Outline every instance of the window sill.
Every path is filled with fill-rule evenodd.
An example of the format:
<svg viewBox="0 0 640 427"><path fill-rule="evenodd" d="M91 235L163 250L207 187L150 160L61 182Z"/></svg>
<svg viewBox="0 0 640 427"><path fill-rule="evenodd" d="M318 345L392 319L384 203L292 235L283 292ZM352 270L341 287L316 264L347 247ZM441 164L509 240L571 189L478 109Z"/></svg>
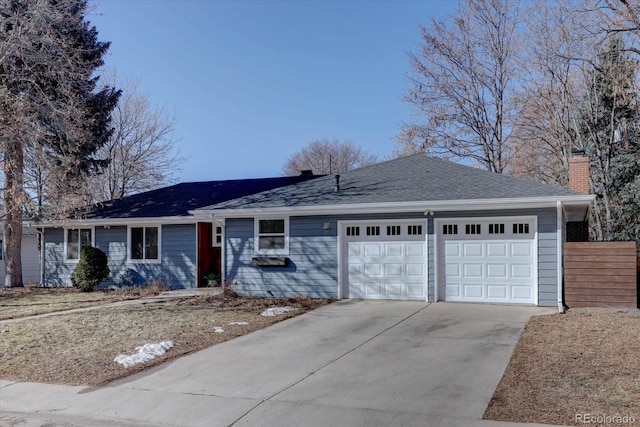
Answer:
<svg viewBox="0 0 640 427"><path fill-rule="evenodd" d="M289 258L281 256L257 256L252 258L252 264L256 266L267 267L274 267L285 266L289 263Z"/></svg>
<svg viewBox="0 0 640 427"><path fill-rule="evenodd" d="M133 259L127 259L127 264L161 264L161 260L157 260Z"/></svg>

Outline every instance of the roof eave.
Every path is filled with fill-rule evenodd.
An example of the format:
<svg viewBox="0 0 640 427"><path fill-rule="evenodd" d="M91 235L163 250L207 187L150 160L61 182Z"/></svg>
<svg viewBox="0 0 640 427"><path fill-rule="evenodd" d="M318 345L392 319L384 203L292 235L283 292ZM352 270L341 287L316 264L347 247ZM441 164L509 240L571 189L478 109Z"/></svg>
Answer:
<svg viewBox="0 0 640 427"><path fill-rule="evenodd" d="M550 208L556 207L558 201L572 206L588 208L596 196L590 195L568 195L566 196L554 196L523 198L513 198L462 200L424 201L377 203L343 204L324 205L286 206L263 208L211 209L197 209L189 212L197 219L208 220L215 218L227 218L282 214L300 216L343 214L383 213L429 212L485 210Z"/></svg>
<svg viewBox="0 0 640 427"><path fill-rule="evenodd" d="M117 226L151 224L192 224L197 222L197 219L192 216L165 216L163 217L147 217L125 218L106 218L84 219L68 219L42 222L36 225L38 227L48 228L71 227L76 227L87 226L91 227L98 226Z"/></svg>

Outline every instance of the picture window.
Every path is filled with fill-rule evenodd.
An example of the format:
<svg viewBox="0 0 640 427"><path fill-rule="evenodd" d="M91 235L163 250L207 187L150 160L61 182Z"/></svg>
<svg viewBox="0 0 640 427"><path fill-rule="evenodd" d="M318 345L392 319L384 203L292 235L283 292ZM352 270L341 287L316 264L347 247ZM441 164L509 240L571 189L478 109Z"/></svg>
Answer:
<svg viewBox="0 0 640 427"><path fill-rule="evenodd" d="M130 227L129 250L129 255L132 260L159 260L159 227L155 226L150 226L146 227Z"/></svg>
<svg viewBox="0 0 640 427"><path fill-rule="evenodd" d="M92 245L92 229L66 229L66 260L79 260L82 249Z"/></svg>

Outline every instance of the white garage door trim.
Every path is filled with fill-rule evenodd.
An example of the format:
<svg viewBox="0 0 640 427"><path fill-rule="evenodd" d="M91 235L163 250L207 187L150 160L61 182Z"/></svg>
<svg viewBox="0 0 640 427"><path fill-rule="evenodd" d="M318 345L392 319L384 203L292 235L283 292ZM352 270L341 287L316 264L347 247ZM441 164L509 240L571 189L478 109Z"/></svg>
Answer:
<svg viewBox="0 0 640 427"><path fill-rule="evenodd" d="M397 285L402 287L402 299L422 300L428 301L428 224L426 219L400 220L379 219L377 220L345 221L338 221L338 294L340 298L359 298L363 295L350 295L349 277L350 277L349 251L351 243L352 255L355 246L370 245L375 246L376 244L383 245L389 244L389 247L399 248L398 256L394 259L391 253L389 260L389 265L406 262L405 258L406 252L411 250L411 243L421 243L423 255L420 260L423 265L423 277L419 280L422 290L420 296L409 295L409 286L407 282ZM408 236L408 226L421 226L421 235ZM387 235L387 226L399 226L400 235ZM380 227L380 235L367 235L367 227L377 227ZM386 290L378 295L368 295L369 299L388 299ZM353 231L353 227L360 227L360 233L356 236ZM403 266L403 270L409 267L409 263ZM394 285L385 284L386 288ZM402 244L400 249L398 243Z"/></svg>
<svg viewBox="0 0 640 427"><path fill-rule="evenodd" d="M509 297L490 297L489 292L489 284L482 288L482 297L468 297L450 298L448 300L476 302L538 304L538 229L537 216L507 216L501 217L439 218L434 220L435 238L435 284L436 301L447 300L446 293L446 278L445 263L446 259L445 242L454 242L469 243L482 242L485 248L492 242L502 242L506 248L516 247L518 241L529 241L532 253L530 257L531 263L531 299L518 298L517 289L527 290L517 286L517 280L509 282L514 285L506 288ZM529 224L530 230L526 235L514 235L511 228L514 224ZM480 224L482 233L479 238L472 235L466 235L466 227L467 223L473 228L473 224ZM488 235L489 226L496 227L500 224L505 224L504 238L499 234ZM457 225L459 233L454 236L444 235L443 225ZM489 264L484 264L482 269L488 269ZM480 259L480 263L485 263Z"/></svg>

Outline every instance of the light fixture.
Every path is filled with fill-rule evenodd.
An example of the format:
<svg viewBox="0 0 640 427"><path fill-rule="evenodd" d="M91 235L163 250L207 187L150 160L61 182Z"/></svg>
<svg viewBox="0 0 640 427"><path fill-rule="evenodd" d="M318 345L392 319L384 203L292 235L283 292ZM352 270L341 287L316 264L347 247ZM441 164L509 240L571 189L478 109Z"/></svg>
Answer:
<svg viewBox="0 0 640 427"><path fill-rule="evenodd" d="M325 222L323 226L323 230L328 231L330 228L330 224L329 222Z"/></svg>

